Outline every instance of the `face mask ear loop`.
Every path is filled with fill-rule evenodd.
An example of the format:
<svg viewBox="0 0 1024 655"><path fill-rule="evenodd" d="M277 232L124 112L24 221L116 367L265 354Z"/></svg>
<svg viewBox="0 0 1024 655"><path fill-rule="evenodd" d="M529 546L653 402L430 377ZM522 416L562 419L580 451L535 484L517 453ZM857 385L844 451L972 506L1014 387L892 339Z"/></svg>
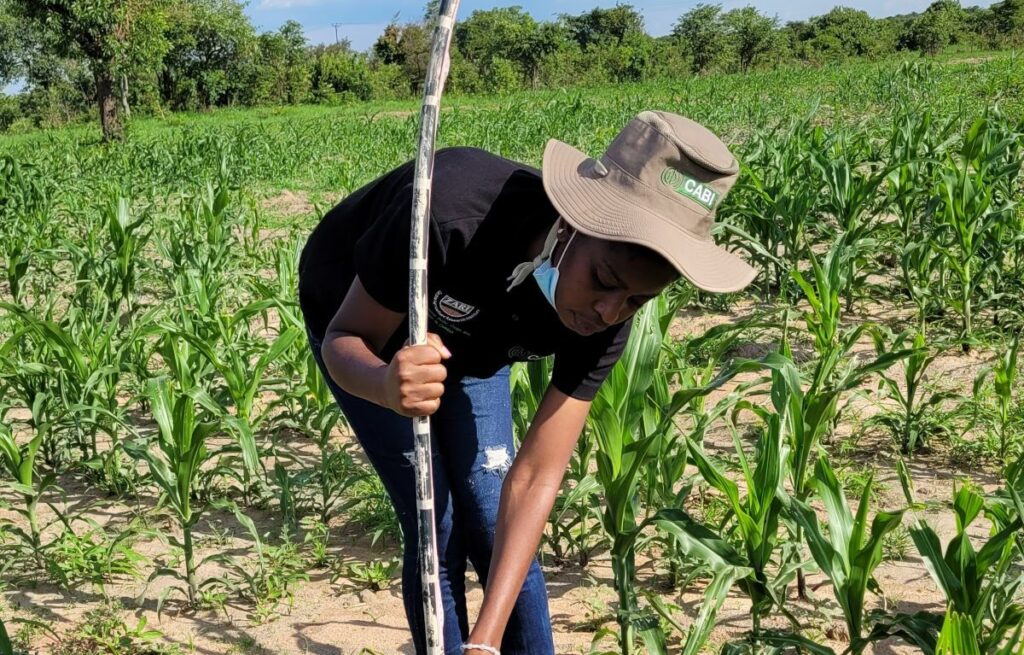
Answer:
<svg viewBox="0 0 1024 655"><path fill-rule="evenodd" d="M554 264L553 268L558 269L562 260L563 260L566 253L570 245L578 232L574 227L573 232L569 238L562 252L559 257L558 262Z"/></svg>
<svg viewBox="0 0 1024 655"><path fill-rule="evenodd" d="M551 227L547 236L541 253L531 261L523 262L516 266L512 273L507 279L510 283L506 290L509 291L522 282L548 258L557 244L557 235L562 229L559 223L563 220L559 218Z"/></svg>

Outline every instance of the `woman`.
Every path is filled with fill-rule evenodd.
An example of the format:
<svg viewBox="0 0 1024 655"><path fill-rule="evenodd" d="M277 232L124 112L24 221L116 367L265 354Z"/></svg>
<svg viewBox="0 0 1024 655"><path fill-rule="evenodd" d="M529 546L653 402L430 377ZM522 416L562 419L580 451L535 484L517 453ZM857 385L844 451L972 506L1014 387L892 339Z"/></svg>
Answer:
<svg viewBox="0 0 1024 655"><path fill-rule="evenodd" d="M715 246L709 235L717 206L737 177L738 163L720 140L699 124L669 112L642 112L623 129L599 161L555 139L547 143L541 172L477 149L455 148L438 151L434 165L428 272L430 336L428 345L407 346L408 261L413 167L408 163L355 192L326 214L309 239L300 261L300 297L311 348L356 436L394 503L405 539L402 591L417 654L426 651L418 558L411 416L431 415L436 514L446 655L494 653L548 655L554 654L545 583L534 553L595 393L624 349L634 313L680 275L712 293L738 291L752 280L756 272L737 257ZM518 453L513 448L508 364L555 355L552 379ZM471 561L486 592L479 617L470 632L465 605L466 560Z"/></svg>

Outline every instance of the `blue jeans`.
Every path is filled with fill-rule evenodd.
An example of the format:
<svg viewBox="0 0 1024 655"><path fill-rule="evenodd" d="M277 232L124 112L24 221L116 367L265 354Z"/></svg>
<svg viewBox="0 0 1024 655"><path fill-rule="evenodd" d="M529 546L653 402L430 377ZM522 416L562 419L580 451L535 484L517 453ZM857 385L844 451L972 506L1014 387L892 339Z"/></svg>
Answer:
<svg viewBox="0 0 1024 655"><path fill-rule="evenodd" d="M502 483L514 455L508 366L489 378L447 379L440 409L430 418L436 529L443 608L445 655L463 655L460 646L468 639L469 631L465 596L467 559L472 563L482 586L486 589ZM334 396L391 499L401 525L403 540L402 596L417 655L426 653L418 541L414 472L412 463L413 437L411 419L345 392L330 379L320 353L320 342L307 327L307 334L314 356ZM538 562L534 557L508 622L500 647L502 655L555 655L545 582Z"/></svg>

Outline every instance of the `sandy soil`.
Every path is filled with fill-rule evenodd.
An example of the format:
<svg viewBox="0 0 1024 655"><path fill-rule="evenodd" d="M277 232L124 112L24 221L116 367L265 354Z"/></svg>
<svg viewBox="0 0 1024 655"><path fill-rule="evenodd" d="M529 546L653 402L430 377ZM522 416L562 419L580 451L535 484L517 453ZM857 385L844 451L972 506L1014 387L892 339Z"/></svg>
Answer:
<svg viewBox="0 0 1024 655"><path fill-rule="evenodd" d="M344 655L363 652L412 654L398 580L382 591L363 590L342 579L332 584L329 569L309 569L309 582L299 584L291 607L281 606L281 615L267 622L254 622L252 605L232 600L222 611L186 612L170 600L158 617L155 600L168 581L160 578L151 585L145 601L136 603L143 581L107 585L106 594L124 603L126 621L135 624L131 615L147 617L150 626L163 632L165 641L195 653L254 653ZM614 625L615 598L607 553L598 553L584 570L576 566L545 566L557 654L588 653L596 629ZM903 507L891 441L886 435L858 430L866 417L878 410L875 402L853 395L835 445L845 454L836 458L845 471L875 470L879 498L876 508ZM78 625L86 611L102 601L102 590L61 591L51 585L28 580L3 591L8 608L3 615L31 616L48 624L59 633ZM155 495L128 503L108 499L97 502L95 491L79 479L68 476L60 481L67 495L58 508L81 511L115 532L135 517L148 517L152 527L170 535L176 530L167 514L154 514ZM940 449L917 456L911 464L918 499L941 509L927 511L926 518L945 542L955 531L952 514L947 508L955 481L969 473L951 466L949 453ZM890 607L900 611L941 610L940 596L911 544L906 560L884 562L876 573ZM250 551L252 541L230 513L211 510L198 527L199 558L220 551L243 557ZM400 549L393 543L371 547L364 529L343 517L331 523L331 555L338 559L363 561L400 556ZM701 604L700 582L681 592L662 588L659 561L648 554L638 560L638 577L647 588L658 589L662 599L681 608L676 615L685 626L696 616ZM935 361L932 379L967 394L976 373L987 361L986 355L948 352ZM794 611L809 628L806 633L841 651L845 646L841 616L832 600L824 602L834 621L793 596ZM716 325L745 318L757 308L747 300L728 313L693 311L683 313L672 327L672 335L680 339L699 334ZM734 592L720 614L707 652L717 652L716 646L742 635L750 626L748 600ZM772 348L775 336L767 332L741 344L734 354L753 358ZM246 510L262 532L278 533L280 518L273 508ZM868 318L898 326L906 321L906 313L893 308L872 307ZM310 462L316 448L306 440L283 435L279 440L292 446L298 460ZM972 467L969 476L989 491L999 486L993 467ZM153 538L135 544L141 553L166 563L167 546ZM724 428L708 434L708 450L731 453L732 441ZM484 595L471 571L468 601L471 623L478 611ZM811 576L808 583L820 599L831 599L831 591L820 576ZM31 652L48 653L53 639L43 633L33 638ZM901 644L883 643L875 647L874 653L911 653L915 650ZM221 571L217 565L206 565L199 571L199 580ZM857 350L866 357L872 347L867 340ZM711 395L711 404L728 392L731 386ZM339 443L351 438L342 431L337 432ZM977 523L979 537L984 536L984 522ZM6 500L16 504L16 497L6 491ZM10 510L2 510L0 517L13 518Z"/></svg>

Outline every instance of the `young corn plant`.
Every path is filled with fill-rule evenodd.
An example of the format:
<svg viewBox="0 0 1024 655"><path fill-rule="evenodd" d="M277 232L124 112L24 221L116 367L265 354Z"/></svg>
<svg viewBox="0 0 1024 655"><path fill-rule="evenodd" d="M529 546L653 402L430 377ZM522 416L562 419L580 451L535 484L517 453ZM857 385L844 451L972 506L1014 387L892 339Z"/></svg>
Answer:
<svg viewBox="0 0 1024 655"><path fill-rule="evenodd" d="M1020 334L1018 333L1004 352L1000 353L993 365L982 370L975 379L973 390L976 407L987 408L982 398L984 388L989 377L992 377L992 387L996 397L996 407L986 412L989 416L990 421L995 424L998 446L998 456L1005 460L1017 446L1015 442L1019 437L1021 424L1024 419L1021 415L1014 393L1017 384L1018 370L1018 355L1020 344Z"/></svg>
<svg viewBox="0 0 1024 655"><path fill-rule="evenodd" d="M845 298L845 308L847 312L852 311L855 291L863 287L867 276L860 271L867 260L865 255L877 245L875 238L875 219L879 204L876 198L879 188L885 181L891 170L874 166L869 142L862 136L840 132L816 158L815 163L825 181L825 191L821 209L834 218L848 250L844 258L845 270L840 291Z"/></svg>
<svg viewBox="0 0 1024 655"><path fill-rule="evenodd" d="M661 432L655 447L655 456L647 470L642 490L646 521L657 508L682 507L693 488L692 477L686 474L691 461L689 450L692 443L702 443L708 428L731 411L749 383L745 383L724 399L709 408L703 395L694 396L681 409L686 418L676 423L687 426L682 429ZM725 352L731 347L742 328L742 324L727 330L710 330L706 339L699 338L687 343L667 345L663 350L659 369L669 375L657 375L652 386L653 396L660 405L668 405L670 414L675 415L676 408L670 405L670 386L678 386L684 389L699 389L707 387L715 381L716 371ZM663 561L667 564L670 582L675 587L684 586L700 573L702 564L689 556L672 532L660 530L651 538L662 547ZM710 347L706 360L701 367L690 365L694 348L704 350L705 345Z"/></svg>
<svg viewBox="0 0 1024 655"><path fill-rule="evenodd" d="M920 516L916 518L911 529L912 538L928 570L947 602L947 612L936 652L943 652L943 644L951 640L967 650L944 651L960 653L976 652L980 655L1007 655L1020 652L1022 632L1024 628L1024 605L1017 598L1017 592L1024 581L1024 575L1015 570L1015 541L1024 526L1019 515L1001 528L996 521L988 539L978 550L967 532L986 507L986 500L977 489L968 484L961 484L954 490L953 509L956 520L956 533L943 552L939 538L927 520ZM908 501L913 508L912 480L902 461L899 466L901 482Z"/></svg>
<svg viewBox="0 0 1024 655"><path fill-rule="evenodd" d="M917 310L918 331L923 334L927 333L929 317L934 314L937 305L941 303L940 284L937 282L945 276L944 257L935 246L933 240L925 238L903 244L899 253L900 275L903 290L910 298Z"/></svg>
<svg viewBox="0 0 1024 655"><path fill-rule="evenodd" d="M174 546L183 549L185 574L166 568L157 568L150 577L150 582L158 576L167 575L185 583L184 593L190 606L196 606L199 598L199 588L196 578L197 564L194 551L193 531L205 508L193 506L193 495L196 484L203 473L202 467L210 456L206 440L220 428L220 422L209 418L219 416L221 410L207 394L198 388L180 390L166 377L149 379L145 390L154 420L157 424L156 453L147 442L129 442L125 448L131 456L148 464L150 475L162 491L162 499L174 512L183 536L180 542L173 536L169 540ZM180 588L171 587L162 593L159 602L161 606L169 593Z"/></svg>
<svg viewBox="0 0 1024 655"><path fill-rule="evenodd" d="M957 121L949 120L939 124L932 109L920 111L916 108L909 108L897 117L888 140L889 150L888 161L895 166L888 173L885 186L890 202L896 211L897 226L901 237L899 244L907 245L924 233L926 226L923 221L928 200L928 190L932 188L935 171L955 138L953 131Z"/></svg>
<svg viewBox="0 0 1024 655"><path fill-rule="evenodd" d="M939 411L943 403L957 396L949 391L930 391L927 384L927 372L941 350L929 350L924 334L907 330L887 340L881 329L873 334L876 351L879 355L903 349L909 345L913 352L903 362L903 375L901 381L883 371L879 375L879 386L886 392L887 398L895 403L895 408L887 407L873 421L886 427L896 440L904 454L912 454L934 436L953 433L950 416Z"/></svg>
<svg viewBox="0 0 1024 655"><path fill-rule="evenodd" d="M813 160L824 139L822 127L813 126L810 117L794 122L787 132L774 131L767 134L755 134L747 144L741 160L742 172L721 213L727 216L725 234L739 243L766 274L767 283L763 291L766 298L775 295L788 300L792 290L791 272L806 258L810 244L817 235L807 233L815 225L810 219L818 210L821 180L820 172L813 164Z"/></svg>
<svg viewBox="0 0 1024 655"><path fill-rule="evenodd" d="M104 218L107 228L110 249L108 262L112 270L110 288L104 289L115 310L122 302L126 305L128 313L132 313L137 294L138 266L140 255L153 230L142 228L151 223L150 216L145 212L133 220L129 199L119 195L104 208Z"/></svg>
<svg viewBox="0 0 1024 655"><path fill-rule="evenodd" d="M771 410L744 399L736 404L733 419L743 410L752 412L761 423L753 455L748 454L734 426L732 432L744 490L727 476L704 452L698 440L689 440L691 458L706 483L724 496L730 511L726 518L733 524L727 529L727 525L718 526L718 531L732 534L736 548L720 549L715 553L716 557L728 554L726 561L748 572L734 581L750 599L753 626L748 640L756 644L762 638L762 620L774 610L780 611L795 625L800 625L785 606L786 588L796 577L801 553L784 540L780 527L787 503L784 482L788 474L788 436L786 432L792 424L786 417L792 406L788 397L794 392L785 378L798 375L792 362L778 365L771 372ZM697 555L706 555L707 551L698 550Z"/></svg>
<svg viewBox="0 0 1024 655"><path fill-rule="evenodd" d="M639 606L635 583L635 563L637 543L644 523L638 525L639 509L638 488L656 455L655 446L666 431L676 429L672 417L693 397L710 390L682 390L659 405L655 379L660 373L658 362L674 310L662 296L645 306L635 319L633 330L622 356L595 398L588 425L598 444L596 478L604 492L605 510L600 520L611 542L612 565L618 597L619 648L624 655L636 652L636 637L641 638L649 652L665 653L665 636L655 615ZM654 514L646 523L671 520L662 514Z"/></svg>
<svg viewBox="0 0 1024 655"><path fill-rule="evenodd" d="M829 580L846 621L850 644L845 653L859 655L873 642L899 632L900 626L887 628L885 616L873 616L866 610L866 595L869 590L879 594L880 589L872 574L882 560L883 537L900 526L904 511L877 512L872 520L868 518L873 486L870 477L863 492L856 514L852 513L841 484L836 477L825 456L821 455L817 460L812 485L827 512L827 530L823 530L815 511L803 501L793 498L791 504L792 518L802 526L807 544L816 563Z"/></svg>
<svg viewBox="0 0 1024 655"><path fill-rule="evenodd" d="M791 388L789 399L791 406L787 415L789 422L791 491L797 500L806 501L810 492L808 482L812 456L824 438L832 433L842 411L839 402L844 394L858 387L872 375L886 370L899 361L911 355L913 351L904 349L882 353L872 360L862 363L851 362L850 354L862 335L874 327L866 323L840 332L840 292L846 272L845 234L830 249L822 264L811 255L813 281L808 281L798 272L794 271L793 276L803 291L810 309L804 313L805 324L813 337L817 356L808 376L806 387L800 376L784 375ZM785 369L790 355L788 340L784 338L781 356L763 358L764 366ZM802 568L798 573L798 590L801 598L806 598L806 583ZM795 541L802 542L801 526L798 522L794 528Z"/></svg>
<svg viewBox="0 0 1024 655"><path fill-rule="evenodd" d="M975 314L984 306L995 287L993 277L998 270L1002 259L1001 244L989 244L989 237L1013 209L1009 201L995 196L995 189L1005 170L1002 161L1005 152L1012 144L1012 139L993 140L989 120L979 119L970 127L958 158L948 156L941 169L935 196L928 207L934 224L933 241L951 275L951 284L945 285L945 299L960 315L962 349L968 352L974 340Z"/></svg>
<svg viewBox="0 0 1024 655"><path fill-rule="evenodd" d="M655 406L647 401L647 393L653 383L656 366L664 334L659 331L658 306L665 302L661 298L646 305L637 316L624 353L595 398L589 422L598 444L596 478L604 491L605 503L602 524L611 542L612 564L618 600L619 647L624 655L635 653L637 635L641 637L649 651L663 652L665 638L654 616L640 609L635 588L636 535L638 512L637 490L657 437L646 428L662 422Z"/></svg>
<svg viewBox="0 0 1024 655"><path fill-rule="evenodd" d="M223 387L214 393L221 407L230 404L234 409L233 415L224 415L225 422L237 436L238 442L236 450L241 452L242 467L227 469L236 472L247 502L251 500L257 481L250 478L250 473L263 468L255 437L270 410L259 405L259 395L271 381L264 376L269 367L302 336L301 330L294 326L286 327L264 351L262 342L254 341L249 332L248 322L271 307L272 303L260 301L242 308L228 321L216 320L220 332L214 346L192 333L178 332L178 336L203 357L223 381Z"/></svg>
<svg viewBox="0 0 1024 655"><path fill-rule="evenodd" d="M13 480L6 484L21 497L24 507L13 510L25 520L28 526L27 533L22 527L15 525L5 526L9 531L20 538L29 551L36 567L42 570L45 566L44 547L42 541L42 527L39 522L38 507L40 500L46 492L55 488L55 476L51 473L40 475L36 468L36 456L43 438L43 433L38 433L25 446L19 446L16 442L9 426L4 422L0 422L0 451L2 455L4 467Z"/></svg>

